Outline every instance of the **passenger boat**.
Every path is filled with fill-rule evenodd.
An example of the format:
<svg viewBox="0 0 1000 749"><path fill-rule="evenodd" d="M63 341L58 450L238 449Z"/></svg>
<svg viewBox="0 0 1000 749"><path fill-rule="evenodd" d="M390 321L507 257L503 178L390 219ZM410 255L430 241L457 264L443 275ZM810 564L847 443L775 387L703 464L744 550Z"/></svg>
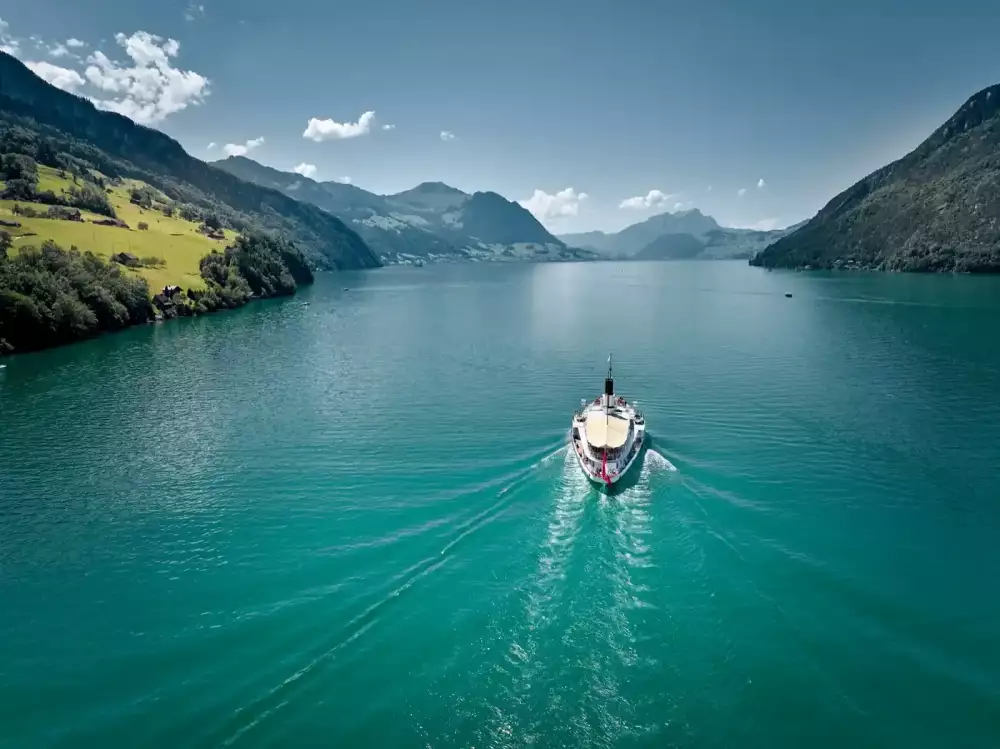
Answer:
<svg viewBox="0 0 1000 749"><path fill-rule="evenodd" d="M612 356L608 356L608 373L605 381L603 395L592 401L582 400L580 409L573 417L571 432L571 442L581 468L589 480L597 484L609 487L621 480L637 461L645 440L645 421L643 415L638 411L636 402L629 403L624 397L616 394L612 372Z"/></svg>

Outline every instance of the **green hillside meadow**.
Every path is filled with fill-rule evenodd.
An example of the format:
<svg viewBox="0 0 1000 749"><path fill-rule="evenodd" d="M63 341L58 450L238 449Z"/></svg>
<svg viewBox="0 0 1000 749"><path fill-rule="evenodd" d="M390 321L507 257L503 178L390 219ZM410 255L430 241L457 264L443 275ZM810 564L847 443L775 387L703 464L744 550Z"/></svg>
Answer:
<svg viewBox="0 0 1000 749"><path fill-rule="evenodd" d="M145 184L136 180L123 180L120 184L110 187L107 196L117 215L129 228L97 225L92 222L106 220L104 216L81 210L84 222L14 215L14 205L31 206L43 213L49 206L25 201L0 200L0 220L20 222L20 227L1 227L13 236L15 248L41 244L45 240L50 239L65 248L76 247L107 259L117 252L128 252L140 258L155 257L163 261L162 265L134 269L122 267L124 272L140 275L148 281L151 294L155 294L166 285L178 285L184 288L203 289L207 285L199 270L200 259L215 250L220 252L236 238L236 232L225 230L225 240L212 239L198 230L199 223L185 220L176 215L169 217L159 210L143 208L130 202L130 191ZM73 183L71 176L60 176L59 171L50 167L38 165L38 190L64 194ZM137 229L141 221L150 227L145 230Z"/></svg>

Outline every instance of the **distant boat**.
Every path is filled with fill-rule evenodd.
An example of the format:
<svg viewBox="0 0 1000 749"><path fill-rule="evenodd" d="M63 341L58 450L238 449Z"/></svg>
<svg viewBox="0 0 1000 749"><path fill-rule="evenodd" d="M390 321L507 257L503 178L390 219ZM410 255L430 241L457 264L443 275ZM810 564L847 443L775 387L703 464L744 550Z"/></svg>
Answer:
<svg viewBox="0 0 1000 749"><path fill-rule="evenodd" d="M645 424L643 415L637 411L637 403L628 403L624 397L615 395L610 354L608 360L609 367L603 394L592 402L581 401L581 410L574 415L571 431L571 440L581 468L589 480L600 485L610 486L618 482L635 463L643 445L645 434Z"/></svg>
<svg viewBox="0 0 1000 749"><path fill-rule="evenodd" d="M785 295L786 298L792 298L793 294L790 292L786 292Z"/></svg>

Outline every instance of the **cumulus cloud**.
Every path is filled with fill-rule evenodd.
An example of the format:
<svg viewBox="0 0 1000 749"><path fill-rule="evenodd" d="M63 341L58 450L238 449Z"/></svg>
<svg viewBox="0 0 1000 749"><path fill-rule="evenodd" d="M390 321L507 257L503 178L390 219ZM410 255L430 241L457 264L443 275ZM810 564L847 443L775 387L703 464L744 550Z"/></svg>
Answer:
<svg viewBox="0 0 1000 749"><path fill-rule="evenodd" d="M669 200L677 196L671 194L667 194L657 189L653 189L643 196L637 196L625 199L620 203L619 208L626 209L648 209L665 207Z"/></svg>
<svg viewBox="0 0 1000 749"><path fill-rule="evenodd" d="M740 188L737 192L737 196L742 197L747 192L746 188Z"/></svg>
<svg viewBox="0 0 1000 749"><path fill-rule="evenodd" d="M174 68L170 60L178 55L180 45L175 39L164 39L144 31L138 31L131 35L117 33L114 38L130 59L130 64L122 64L109 58L104 52L96 51L87 58L85 70L76 70L41 61L25 60L25 65L51 84L68 91L76 91L87 84L101 93L88 98L99 108L123 114L142 124L155 124L171 114L203 100L209 94L209 80L197 73ZM33 47L55 58L82 61L76 51L88 46L85 42L74 37L63 42L46 43L40 36L32 35L29 39ZM9 35L9 24L0 18L0 50L18 57L22 52L21 40Z"/></svg>
<svg viewBox="0 0 1000 749"><path fill-rule="evenodd" d="M263 136L257 138L248 140L245 143L239 144L228 143L223 146L223 151L229 156L242 156L264 144L265 140Z"/></svg>
<svg viewBox="0 0 1000 749"><path fill-rule="evenodd" d="M455 134L452 131L444 130L441 131L439 136L442 141L450 141L456 138Z"/></svg>
<svg viewBox="0 0 1000 749"><path fill-rule="evenodd" d="M352 184L352 178L346 175L335 179L335 181L345 184Z"/></svg>
<svg viewBox="0 0 1000 749"><path fill-rule="evenodd" d="M540 221L544 223L578 215L580 204L589 197L585 192L577 192L573 187L569 187L550 195L543 190L535 189L532 197L517 202L531 213Z"/></svg>
<svg viewBox="0 0 1000 749"><path fill-rule="evenodd" d="M763 178L760 178L757 183L757 188L760 189L765 188L766 184Z"/></svg>
<svg viewBox="0 0 1000 749"><path fill-rule="evenodd" d="M29 61L24 64L38 76L52 85L65 91L74 91L85 83L83 77L74 70L58 66L44 61L34 62Z"/></svg>
<svg viewBox="0 0 1000 749"><path fill-rule="evenodd" d="M673 207L673 211L677 211L686 210L693 207L694 203L691 201L679 201L674 203Z"/></svg>
<svg viewBox="0 0 1000 749"><path fill-rule="evenodd" d="M375 118L375 111L365 111L356 122L348 122L340 123L330 119L311 118L308 122L306 129L303 133L303 137L318 142L329 140L353 138L369 134Z"/></svg>
<svg viewBox="0 0 1000 749"><path fill-rule="evenodd" d="M395 125L393 124L383 124L380 128L384 131L389 131L395 129Z"/></svg>
<svg viewBox="0 0 1000 749"><path fill-rule="evenodd" d="M293 171L308 178L313 178L317 172L317 166L303 162L294 167Z"/></svg>
<svg viewBox="0 0 1000 749"><path fill-rule="evenodd" d="M144 31L138 31L130 36L120 33L114 37L134 64L125 66L111 60L102 51L96 51L89 57L85 75L89 83L106 94L111 94L110 98L91 98L95 105L102 109L122 114L141 124L153 124L192 105L200 104L209 93L209 80L196 72L181 70L172 66L171 59L178 55L180 43L173 39L164 39Z"/></svg>

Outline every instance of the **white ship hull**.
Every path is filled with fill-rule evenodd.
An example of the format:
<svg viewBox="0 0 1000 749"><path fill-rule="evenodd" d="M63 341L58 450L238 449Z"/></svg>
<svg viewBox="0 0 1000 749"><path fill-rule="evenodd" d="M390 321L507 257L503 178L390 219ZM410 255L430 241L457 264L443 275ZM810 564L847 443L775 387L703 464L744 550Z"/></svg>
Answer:
<svg viewBox="0 0 1000 749"><path fill-rule="evenodd" d="M637 461L646 441L644 416L636 409L636 404L627 402L624 398L614 393L614 385L609 365L608 377L605 382L605 393L593 401L584 404L574 416L570 432L570 443L581 469L590 481L601 486L610 487L622 480Z"/></svg>

